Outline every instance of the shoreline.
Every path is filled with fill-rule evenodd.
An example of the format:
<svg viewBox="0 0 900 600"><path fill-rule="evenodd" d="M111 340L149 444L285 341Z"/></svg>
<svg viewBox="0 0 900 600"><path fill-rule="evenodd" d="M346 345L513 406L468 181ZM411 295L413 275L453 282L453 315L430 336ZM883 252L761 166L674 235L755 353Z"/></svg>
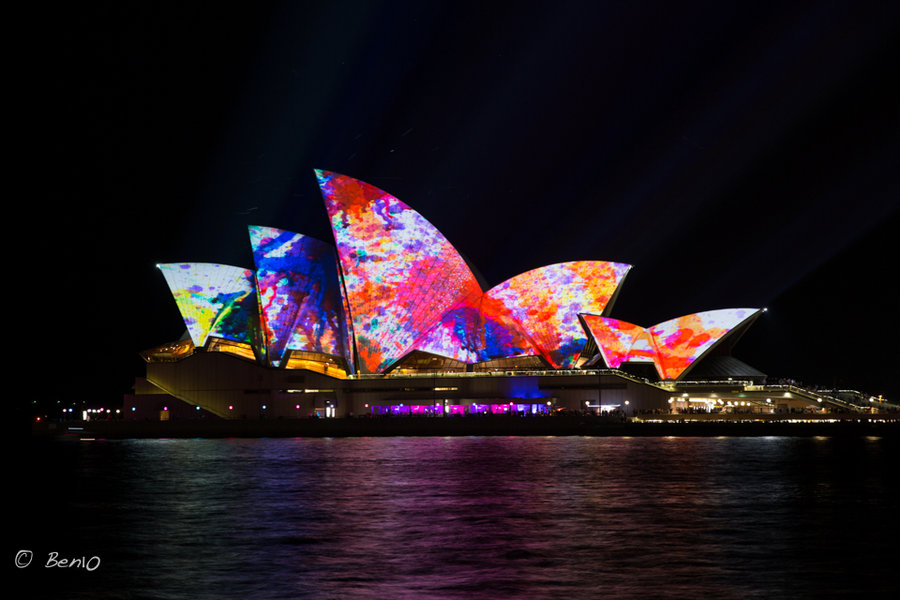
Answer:
<svg viewBox="0 0 900 600"><path fill-rule="evenodd" d="M173 438L348 437L541 436L834 436L884 436L900 434L900 415L894 413L889 415L831 416L827 419L798 415L762 419L748 414L743 419L700 418L696 415L653 415L654 421L587 416L520 417L516 416L463 417L410 417L259 420L98 421L38 422L32 424L32 438L83 440Z"/></svg>

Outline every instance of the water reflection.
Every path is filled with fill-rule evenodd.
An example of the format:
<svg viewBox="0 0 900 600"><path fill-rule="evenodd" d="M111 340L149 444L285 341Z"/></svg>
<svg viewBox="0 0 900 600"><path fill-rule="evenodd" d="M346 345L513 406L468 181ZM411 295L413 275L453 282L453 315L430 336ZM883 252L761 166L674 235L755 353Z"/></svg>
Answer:
<svg viewBox="0 0 900 600"><path fill-rule="evenodd" d="M896 488L889 466L897 457L895 442L887 439L723 438L410 438L167 440L77 443L42 446L38 453L60 467L55 479L64 487L45 485L34 489L32 511L39 511L46 495L65 490L66 529L39 527L30 543L63 546L78 554L95 551L103 558L102 579L55 573L36 586L48 592L51 583L65 584L69 597L246 598L412 598L689 597L818 597L841 590L883 593L897 586L886 562L872 559L894 553Z"/></svg>

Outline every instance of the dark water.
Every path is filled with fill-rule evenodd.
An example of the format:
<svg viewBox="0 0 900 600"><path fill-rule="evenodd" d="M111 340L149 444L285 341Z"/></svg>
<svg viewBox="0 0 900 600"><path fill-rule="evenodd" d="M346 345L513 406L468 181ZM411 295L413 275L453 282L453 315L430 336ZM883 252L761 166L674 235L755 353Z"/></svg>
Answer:
<svg viewBox="0 0 900 600"><path fill-rule="evenodd" d="M10 583L30 585L23 597L82 598L478 598L760 598L893 597L900 590L898 556L898 440L885 438L649 438L412 438L156 440L32 443L24 460L23 484L16 489L7 563ZM100 557L98 569L45 567L50 551L62 558ZM18 549L34 551L32 565L21 570L12 566Z"/></svg>

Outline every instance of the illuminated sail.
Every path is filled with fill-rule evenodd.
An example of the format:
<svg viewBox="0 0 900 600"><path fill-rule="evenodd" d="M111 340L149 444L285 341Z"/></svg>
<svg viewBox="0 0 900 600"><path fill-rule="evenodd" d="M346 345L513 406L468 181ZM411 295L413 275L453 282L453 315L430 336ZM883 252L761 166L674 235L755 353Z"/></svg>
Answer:
<svg viewBox="0 0 900 600"><path fill-rule="evenodd" d="M475 303L467 301L450 309L415 345L416 349L451 358L471 364L494 359L515 357L527 355L540 355L540 351L521 326L509 313L506 307L500 302L483 294Z"/></svg>
<svg viewBox="0 0 900 600"><path fill-rule="evenodd" d="M622 321L589 314L581 315L595 341L604 360L609 368L617 368L624 362L653 362L661 379L678 379L699 359L740 325L760 313L758 309L741 308L706 311L680 317L646 328Z"/></svg>
<svg viewBox="0 0 900 600"><path fill-rule="evenodd" d="M581 316L590 329L602 357L609 368L617 368L628 359L636 340L647 332L643 327L626 322L597 315L585 314ZM652 356L655 358L655 351Z"/></svg>
<svg viewBox="0 0 900 600"><path fill-rule="evenodd" d="M249 319L254 311L247 306L251 303L254 291L252 271L232 266L209 263L169 263L158 266L165 278L195 346L203 347L210 334L215 330L222 337L239 341L249 341L249 329L243 319Z"/></svg>
<svg viewBox="0 0 900 600"><path fill-rule="evenodd" d="M587 339L578 319L578 313L602 314L631 267L627 264L603 261L576 261L551 265L532 270L514 277L489 290L484 296L501 303L536 343L544 357L554 368L573 368Z"/></svg>
<svg viewBox="0 0 900 600"><path fill-rule="evenodd" d="M256 269L256 275L262 323L270 365L279 366L290 350L310 351L339 356L343 355L341 302L334 249L331 245L301 234L269 227L250 226L249 231Z"/></svg>
<svg viewBox="0 0 900 600"><path fill-rule="evenodd" d="M742 322L758 313L758 309L723 309L697 313L670 320L651 327L650 331L660 351L659 361L657 367L663 379L677 379L687 368L708 351L725 336Z"/></svg>
<svg viewBox="0 0 900 600"><path fill-rule="evenodd" d="M256 271L208 263L176 263L161 266L195 345L201 348L210 336L252 344L256 358L273 366L283 366L293 351L344 357L351 373L382 373L414 350L470 364L520 357L537 357L524 362L565 370L579 366L588 336L592 336L605 363L614 369L631 362L652 362L662 379L677 379L736 328L759 312L755 309L729 309L691 314L647 328L606 317L631 265L605 261L571 261L532 269L483 292L465 261L445 237L419 213L385 191L363 181L319 169L316 173L337 247L297 233L269 227L251 226L249 231Z"/></svg>
<svg viewBox="0 0 900 600"><path fill-rule="evenodd" d="M414 348L413 344L454 306L476 302L482 291L473 274L454 248L438 230L418 213L396 198L373 186L349 177L324 171L316 171L334 234L361 367L366 372L380 372Z"/></svg>

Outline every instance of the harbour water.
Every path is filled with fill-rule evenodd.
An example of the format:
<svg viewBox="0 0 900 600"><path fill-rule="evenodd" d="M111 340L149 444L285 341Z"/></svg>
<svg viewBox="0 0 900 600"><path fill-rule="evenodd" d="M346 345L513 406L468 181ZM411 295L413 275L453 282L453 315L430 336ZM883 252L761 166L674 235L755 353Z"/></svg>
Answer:
<svg viewBox="0 0 900 600"><path fill-rule="evenodd" d="M893 437L441 437L68 440L32 440L17 465L13 524L8 553L9 583L26 586L25 598L285 598L457 599L552 598L766 598L895 597L900 590L898 439Z"/></svg>

